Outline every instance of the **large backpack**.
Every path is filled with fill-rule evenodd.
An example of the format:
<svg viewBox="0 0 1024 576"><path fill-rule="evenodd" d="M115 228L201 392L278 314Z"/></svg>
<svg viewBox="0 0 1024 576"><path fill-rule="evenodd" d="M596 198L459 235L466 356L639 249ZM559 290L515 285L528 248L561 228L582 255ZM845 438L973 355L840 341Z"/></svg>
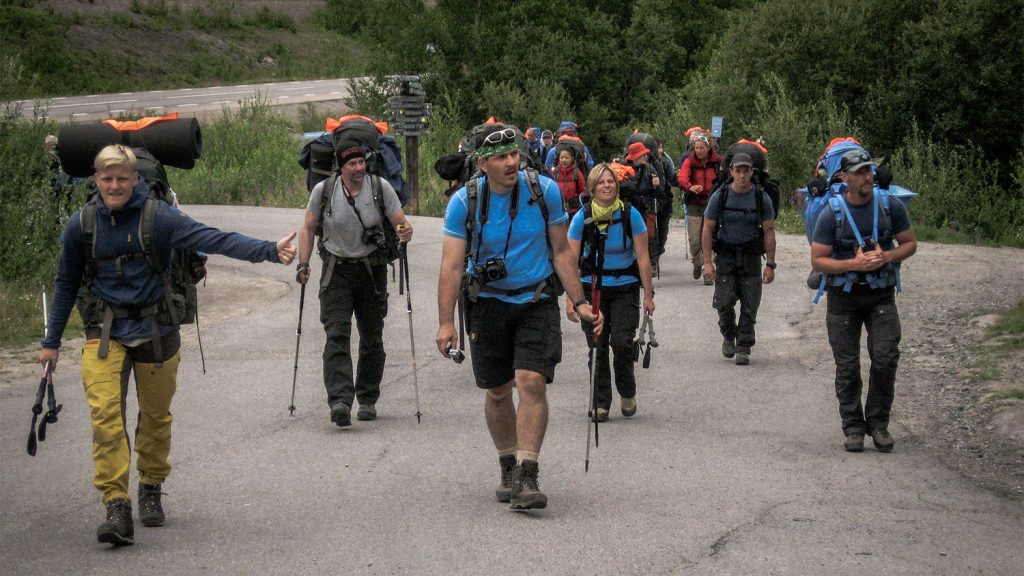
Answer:
<svg viewBox="0 0 1024 576"><path fill-rule="evenodd" d="M561 135L555 145L555 165L558 165L558 157L563 150L571 150L574 156L576 166L584 176L584 180L589 172L587 160L586 148L584 142L579 138L575 136L565 135Z"/></svg>
<svg viewBox="0 0 1024 576"><path fill-rule="evenodd" d="M449 196L472 179L481 175L476 164L476 157L475 153L479 137L485 130L494 125L499 124L512 129L515 133L520 155L520 169L530 169L535 171L547 173L543 165L543 159L529 149L529 144L522 131L513 125L499 123L492 115L484 123L474 126L465 132L456 152L443 156L436 161L434 167L435 172L446 181L454 182L452 186L445 191L445 196Z"/></svg>
<svg viewBox="0 0 1024 576"><path fill-rule="evenodd" d="M147 260L153 273L160 276L165 292L165 302L152 307L151 315L175 325L196 323L198 303L196 284L206 276L205 264L207 259L205 254L189 249L172 249L170 272L166 270L158 254L154 249L153 228L159 201L174 206L174 195L161 162L144 148L132 148L137 160L136 169L149 186L149 195L143 207L140 223L139 238L143 250L142 254ZM93 191L80 213L83 236L85 267L82 286L78 293L77 306L85 327L99 328L109 334L109 325L104 325L103 313L109 307L114 318L126 313L103 302L90 291L95 277L96 216L98 192ZM136 310L137 314L148 315Z"/></svg>
<svg viewBox="0 0 1024 576"><path fill-rule="evenodd" d="M386 135L388 127L386 123L376 122L366 116L350 115L337 120L329 118L325 125L326 132L305 144L300 152L298 164L306 170L306 181L307 191L311 191L315 185L324 180L339 168L337 164L337 151L355 145L362 146L366 155L366 172L383 178L391 184L403 206L408 202L409 191L404 179L401 147L395 139Z"/></svg>
<svg viewBox="0 0 1024 576"><path fill-rule="evenodd" d="M715 192L732 182L732 177L729 169L733 158L736 154L743 153L750 155L753 162L753 172L752 181L762 189L768 195L771 200L774 212L778 218L781 196L781 190L778 182L770 178L768 171L767 160L768 150L760 143L745 139L741 139L726 150L715 183Z"/></svg>

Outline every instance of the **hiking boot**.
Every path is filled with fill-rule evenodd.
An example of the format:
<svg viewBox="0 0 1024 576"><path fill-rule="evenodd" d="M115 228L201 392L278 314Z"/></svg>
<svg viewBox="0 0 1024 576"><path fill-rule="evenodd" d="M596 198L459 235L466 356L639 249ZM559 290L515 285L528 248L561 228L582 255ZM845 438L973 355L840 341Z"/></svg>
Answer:
<svg viewBox="0 0 1024 576"><path fill-rule="evenodd" d="M597 422L607 422L609 418L609 409L605 408L597 408Z"/></svg>
<svg viewBox="0 0 1024 576"><path fill-rule="evenodd" d="M852 432L847 434L844 443L844 449L849 452L859 452L863 451L864 443L864 433Z"/></svg>
<svg viewBox="0 0 1024 576"><path fill-rule="evenodd" d="M693 265L692 277L696 280L701 278L702 274L702 263L698 262L699 261L694 260Z"/></svg>
<svg viewBox="0 0 1024 576"><path fill-rule="evenodd" d="M133 545L134 541L134 531L131 513L131 503L125 498L116 498L106 503L106 521L97 528L97 540L101 543L108 543L117 546Z"/></svg>
<svg viewBox="0 0 1024 576"><path fill-rule="evenodd" d="M546 507L547 497L539 489L538 477L539 473L539 464L535 461L525 460L513 469L513 482L510 502L512 510L519 510L542 509Z"/></svg>
<svg viewBox="0 0 1024 576"><path fill-rule="evenodd" d="M705 278L703 279L703 283L705 286L709 286L714 285L714 281L710 278Z"/></svg>
<svg viewBox="0 0 1024 576"><path fill-rule="evenodd" d="M624 417L631 417L635 415L637 408L637 403L635 397L631 398L621 398L621 412Z"/></svg>
<svg viewBox="0 0 1024 576"><path fill-rule="evenodd" d="M750 365L750 356L749 352L741 352L737 351L735 355L735 365Z"/></svg>
<svg viewBox="0 0 1024 576"><path fill-rule="evenodd" d="M351 425L350 406L343 404L339 404L331 409L331 422L335 424L339 427L347 427Z"/></svg>
<svg viewBox="0 0 1024 576"><path fill-rule="evenodd" d="M500 475L501 481L495 493L498 502L505 503L510 502L513 486L513 471L516 465L516 459L515 455L508 455L499 457Z"/></svg>
<svg viewBox="0 0 1024 576"><path fill-rule="evenodd" d="M367 404L365 405L360 405L359 409L357 413L357 419L361 421L371 421L376 419L377 415L376 409L374 404Z"/></svg>
<svg viewBox="0 0 1024 576"><path fill-rule="evenodd" d="M881 452L892 452L894 445L894 440L890 433L885 428L872 428L869 433L872 438L875 448Z"/></svg>
<svg viewBox="0 0 1024 576"><path fill-rule="evenodd" d="M725 339L724 338L722 346L722 353L725 358L733 358L735 354L735 345L733 340Z"/></svg>
<svg viewBox="0 0 1024 576"><path fill-rule="evenodd" d="M164 525L165 521L165 515L162 509L161 500L161 484L148 484L140 483L138 489L138 497L137 501L138 505L139 517L141 524L146 527L156 527Z"/></svg>

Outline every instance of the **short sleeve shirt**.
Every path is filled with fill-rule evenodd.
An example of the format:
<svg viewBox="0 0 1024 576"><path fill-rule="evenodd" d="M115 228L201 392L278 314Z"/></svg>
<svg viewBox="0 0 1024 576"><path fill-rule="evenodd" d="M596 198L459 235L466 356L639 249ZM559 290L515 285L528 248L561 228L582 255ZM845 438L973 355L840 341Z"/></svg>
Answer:
<svg viewBox="0 0 1024 576"><path fill-rule="evenodd" d="M627 239L624 243L623 235L626 229L621 222L611 224L608 229L608 236L605 242L605 250L604 269L609 270L624 269L630 267L636 260L633 238L647 232L645 220L636 209L630 206L630 222L632 238ZM579 210L572 219L567 237L577 241L583 241L585 215L583 210ZM620 276L603 276L601 283L606 286L621 286L630 284L640 281L636 275L622 275ZM581 249L585 258L589 254L590 250L589 246L583 245ZM612 220L621 219L623 212L617 211ZM588 281L587 277L582 280Z"/></svg>
<svg viewBox="0 0 1024 576"><path fill-rule="evenodd" d="M374 252L377 247L362 243L363 226L368 229L383 223L382 215L374 201L371 179L378 177L367 175L363 179L360 193L351 199L354 204L350 205L343 188L343 183L340 177L336 179L330 205L324 209L324 248L339 258L362 258ZM387 180L380 179L385 211L390 218L401 210L401 204L393 188ZM306 209L315 214L319 214L321 199L323 188L330 178L314 186Z"/></svg>
<svg viewBox="0 0 1024 576"><path fill-rule="evenodd" d="M744 193L738 193L730 188L726 200L726 209L723 214L720 210L720 198L721 190L715 192L709 200L705 213L705 218L719 223L721 227L721 240L728 244L738 245L757 240L760 236L760 225L763 220L775 220L774 210L769 196L754 185L750 192ZM762 206L763 216L759 216L756 211L756 200L755 193L760 193L762 197Z"/></svg>
<svg viewBox="0 0 1024 576"><path fill-rule="evenodd" d="M855 236L853 230L844 212L841 228L836 230L834 213L830 204L826 203L818 215L812 236L812 242L831 246L835 245L837 240L851 240L855 242ZM870 201L862 205L857 206L847 203L852 218L863 239L872 238L874 222L874 202ZM897 198L889 196L889 217L891 221L892 234L895 235L911 228L911 224L908 212L902 201ZM878 224L880 232L885 230L886 222L886 214L880 201L878 205L879 217ZM853 258L854 253L840 253L835 256L839 259ZM886 249L891 249L891 246L882 246Z"/></svg>
<svg viewBox="0 0 1024 576"><path fill-rule="evenodd" d="M532 200L524 171L520 171L516 190L505 194L490 192L487 223L479 226L479 215L484 203L483 196L486 177L477 179L479 193L476 203L476 217L467 272L472 272L474 266L496 258L504 258L508 277L488 284L503 291L535 286L555 272L548 254L547 227L562 225L568 218L563 208L560 190L554 181L544 176L539 176L539 183L548 211L549 221L545 223L541 210ZM467 239L466 223L468 210L468 195L465 185L453 194L447 206L443 228L444 235L462 239ZM481 291L480 297L496 298L511 303L527 303L534 297L530 291L514 296ZM514 195L518 200L518 211L514 221L510 216L509 208Z"/></svg>

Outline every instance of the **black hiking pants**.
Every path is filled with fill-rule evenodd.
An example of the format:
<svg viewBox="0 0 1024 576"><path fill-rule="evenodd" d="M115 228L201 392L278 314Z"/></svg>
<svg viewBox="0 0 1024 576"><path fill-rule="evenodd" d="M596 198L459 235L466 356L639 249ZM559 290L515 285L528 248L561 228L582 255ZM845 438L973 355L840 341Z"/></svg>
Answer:
<svg viewBox="0 0 1024 576"><path fill-rule="evenodd" d="M597 364L595 377L596 381L595 403L598 408L609 409L612 401L611 380L611 371L609 365L609 346L614 359L613 363L616 388L621 398L632 398L636 396L636 381L634 369L637 356L637 348L634 341L639 321L640 307L640 284L637 282L626 286L602 287L600 299L600 309L605 320L596 355ZM593 351L595 344L593 340L593 324L581 319L581 326L590 350ZM595 370L592 353L588 358L588 368ZM584 284L584 290L589 302L590 298L590 285Z"/></svg>
<svg viewBox="0 0 1024 576"><path fill-rule="evenodd" d="M364 262L338 259L327 285L320 287L320 319L327 335L323 356L323 378L328 397L328 405L333 408L342 403L351 408L354 398L362 405L375 404L379 397L386 355L382 338L384 323L388 308L387 277L387 266L383 264L368 267ZM353 374L351 348L351 331L353 314L359 335L359 352L355 380ZM322 273L328 273L326 261Z"/></svg>
<svg viewBox="0 0 1024 576"><path fill-rule="evenodd" d="M894 397L895 379L900 353L901 325L895 302L894 288L874 290L865 285L855 285L850 293L844 293L841 287L828 288L827 327L828 335L836 365L835 386L844 434L867 433L872 429L887 429ZM868 353L870 358L869 382L866 403L862 406L862 380L860 362L861 325L866 328Z"/></svg>
<svg viewBox="0 0 1024 576"><path fill-rule="evenodd" d="M725 340L735 342L737 352L749 353L755 342L755 330L756 318L762 294L762 271L761 254L730 251L715 253L715 289L712 305L718 311L720 332ZM740 309L738 322L735 308L738 301Z"/></svg>

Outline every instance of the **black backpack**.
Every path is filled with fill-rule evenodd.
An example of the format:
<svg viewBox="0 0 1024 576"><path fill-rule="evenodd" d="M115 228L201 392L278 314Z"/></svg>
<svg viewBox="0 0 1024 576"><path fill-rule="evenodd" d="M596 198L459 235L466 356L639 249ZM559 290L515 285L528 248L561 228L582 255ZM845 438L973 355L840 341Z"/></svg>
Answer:
<svg viewBox="0 0 1024 576"><path fill-rule="evenodd" d="M592 220L593 211L592 200L585 203L582 209L584 213L584 228L582 238L582 245L591 249L585 258L583 248L581 247L578 263L578 268L582 277L594 274L597 270L597 252L598 242L604 242L596 222ZM622 237L624 250L633 241L632 226L632 205L627 201L623 199L623 206L620 212L620 218L611 220L609 227L619 224L623 226ZM628 268L618 269L609 269L600 271L602 276L612 276L616 277L626 275L639 277L639 267L635 260Z"/></svg>
<svg viewBox="0 0 1024 576"><path fill-rule="evenodd" d="M147 259L152 272L161 277L166 296L165 303L153 311L159 319L175 326L195 323L198 312L198 302L196 284L206 276L206 256L196 251L187 249L172 249L170 272L166 271L157 253L153 248L153 227L159 201L173 206L174 197L162 163L145 148L132 148L137 160L136 169L149 186L149 195L143 208L140 224L139 238L143 249L142 255ZM109 330L109 326L103 326L103 312L106 305L90 291L95 277L96 213L98 192L94 191L89 196L80 213L83 236L85 267L82 286L78 295L77 306L85 327Z"/></svg>
<svg viewBox="0 0 1024 576"><path fill-rule="evenodd" d="M739 153L745 153L751 156L753 163L753 173L752 182L769 195L776 217L778 217L781 197L780 186L777 181L770 178L767 169L767 159L765 154L757 144L745 140L741 140L727 149L720 166L715 182L714 191L718 191L732 182L732 177L729 169L734 156Z"/></svg>
<svg viewBox="0 0 1024 576"><path fill-rule="evenodd" d="M751 253L764 254L764 230L763 226L764 210L761 186L754 184L751 191L754 195L756 208L753 210L727 207L727 203L731 180L715 191L718 195L718 208L719 216L715 223L713 234L713 250L717 253L733 248L745 253ZM745 213L757 212L758 216L758 226L759 234L758 238L742 245L734 245L726 244L721 238L721 231L723 227L724 215L726 211L733 211Z"/></svg>
<svg viewBox="0 0 1024 576"><path fill-rule="evenodd" d="M298 163L306 172L306 189L311 192L314 186L324 180L337 170L337 151L356 145L361 146L365 153L366 173L382 177L391 184L403 207L408 202L409 190L403 176L402 149L393 137L381 134L374 123L361 117L347 119L330 133L325 133L305 144L299 154Z"/></svg>

